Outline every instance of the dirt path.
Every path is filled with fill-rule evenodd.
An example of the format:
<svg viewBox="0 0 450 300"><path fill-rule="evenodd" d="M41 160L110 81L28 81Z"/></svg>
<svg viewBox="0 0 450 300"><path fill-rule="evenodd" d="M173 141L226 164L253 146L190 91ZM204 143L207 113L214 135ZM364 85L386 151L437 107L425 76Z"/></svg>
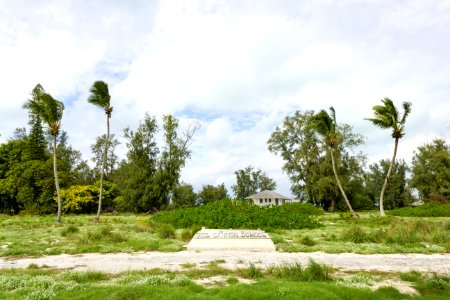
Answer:
<svg viewBox="0 0 450 300"><path fill-rule="evenodd" d="M146 270L157 268L172 270L180 270L185 268L187 264L197 267L207 266L209 262L217 261L222 267L232 269L248 267L248 263L253 263L262 268L274 265L297 262L306 265L311 258L316 262L326 264L345 271L359 271L357 270L392 272L407 272L413 270L421 272L434 272L445 275L450 276L450 254L434 254L430 255L420 254L377 254L367 255L346 253L338 254L330 254L318 252L310 253L253 252L237 251L228 251L200 252L183 251L172 253L152 252L134 253L100 254L96 253L75 255L59 255L36 258L6 259L0 257L0 268L27 268L31 263L41 267L46 267L62 269L71 269L81 271L98 271L110 273L117 273L132 270Z"/></svg>

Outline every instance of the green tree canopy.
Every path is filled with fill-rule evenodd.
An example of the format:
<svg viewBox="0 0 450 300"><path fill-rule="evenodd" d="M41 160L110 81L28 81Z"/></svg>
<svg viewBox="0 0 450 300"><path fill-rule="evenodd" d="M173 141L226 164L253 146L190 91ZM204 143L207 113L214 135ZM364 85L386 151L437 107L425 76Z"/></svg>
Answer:
<svg viewBox="0 0 450 300"><path fill-rule="evenodd" d="M311 121L314 115L313 111L302 112L297 111L292 115L286 117L281 125L277 126L268 141L268 147L270 151L281 156L284 162L283 169L289 177L293 194L304 202L308 202L326 209L345 208L340 205L343 200L339 192L332 169L331 157L326 154L328 146L319 138ZM353 133L352 127L346 124L338 124L337 130L339 134L335 152L336 168L344 188L352 187L348 192L348 198L352 205L355 200L361 197L363 169L365 162L365 156L361 153L353 154L353 149L363 143L363 137L359 134Z"/></svg>
<svg viewBox="0 0 450 300"><path fill-rule="evenodd" d="M158 210L165 207L170 204L173 199L175 187L178 185L181 171L190 155L190 146L198 125L192 124L180 135L178 131L178 120L172 116L165 116L163 120L163 129L164 143L160 149L156 140L156 135L159 129L156 119L146 114L143 121L141 121L137 130L125 129L125 136L128 140L127 145L128 149L127 160L122 162L114 177L121 191L124 198L125 207L123 209L140 212L141 211L147 211Z"/></svg>
<svg viewBox="0 0 450 300"><path fill-rule="evenodd" d="M407 184L407 172L409 171L409 167L403 159L395 162L393 167L391 176L386 189L384 203L386 209L392 209L404 207L410 205L412 202L412 196L411 191ZM379 203L379 192L382 187L385 178L389 168L390 163L388 159L384 159L377 163L371 164L367 173L367 193L375 203Z"/></svg>
<svg viewBox="0 0 450 300"><path fill-rule="evenodd" d="M431 142L420 146L414 153L412 161L412 174L410 183L413 188L417 189L421 198L425 200L429 200L431 195L435 194L443 196L450 200L450 146L442 139L436 139Z"/></svg>
<svg viewBox="0 0 450 300"><path fill-rule="evenodd" d="M192 185L184 183L180 183L174 188L173 193L173 201L172 203L173 207L177 208L186 207L191 207L196 205L197 198L197 194L195 193Z"/></svg>
<svg viewBox="0 0 450 300"><path fill-rule="evenodd" d="M232 189L236 197L236 198L243 199L251 195L264 190L276 190L276 182L272 179L267 176L265 172L264 172L259 169L255 171L251 165L245 168L235 171L236 179L236 184L232 186Z"/></svg>
<svg viewBox="0 0 450 300"><path fill-rule="evenodd" d="M221 184L216 186L210 185L203 185L201 190L200 190L198 194L199 204L203 205L216 201L228 198L229 197L228 192L226 188L224 183Z"/></svg>
<svg viewBox="0 0 450 300"><path fill-rule="evenodd" d="M104 167L104 175L107 181L109 177L114 170L117 169L119 163L118 158L115 152L117 147L120 143L113 133L111 134L109 139L106 160ZM106 140L106 135L102 135L98 137L97 136L95 144L91 144L91 151L93 155L91 159L94 163L94 170L95 174L100 174L103 162L103 155L104 147Z"/></svg>

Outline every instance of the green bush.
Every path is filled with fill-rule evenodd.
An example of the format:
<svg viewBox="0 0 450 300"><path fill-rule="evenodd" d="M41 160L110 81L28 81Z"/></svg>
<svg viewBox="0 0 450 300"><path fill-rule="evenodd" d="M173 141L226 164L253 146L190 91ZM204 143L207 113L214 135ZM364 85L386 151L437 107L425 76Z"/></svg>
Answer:
<svg viewBox="0 0 450 300"><path fill-rule="evenodd" d="M79 231L79 227L75 225L69 225L69 226L64 228L61 232L61 236L65 237L72 234L80 232Z"/></svg>
<svg viewBox="0 0 450 300"><path fill-rule="evenodd" d="M393 210L387 212L388 214L397 216L410 217L450 217L450 204L445 204L434 201L429 202L424 204L420 206L414 207L406 207Z"/></svg>
<svg viewBox="0 0 450 300"><path fill-rule="evenodd" d="M316 243L313 239L308 236L303 236L305 237L302 237L300 241L301 243L302 244L308 246L312 246L316 245Z"/></svg>
<svg viewBox="0 0 450 300"><path fill-rule="evenodd" d="M180 237L182 241L187 241L191 240L194 234L193 234L192 230L188 229L183 229L181 232L181 237Z"/></svg>
<svg viewBox="0 0 450 300"><path fill-rule="evenodd" d="M257 267L254 263L250 263L249 265L248 272L248 276L253 279L259 278L263 276L263 274L261 270L261 268Z"/></svg>
<svg viewBox="0 0 450 300"><path fill-rule="evenodd" d="M158 229L158 237L162 239L173 238L175 238L175 228L170 224L161 224Z"/></svg>
<svg viewBox="0 0 450 300"><path fill-rule="evenodd" d="M348 212L343 212L339 214L340 219L343 220L348 220L352 219L352 215L353 216L351 212L347 211Z"/></svg>
<svg viewBox="0 0 450 300"><path fill-rule="evenodd" d="M362 229L358 226L357 225L353 225L343 232L343 234L342 239L345 241L349 241L355 243L363 243L371 240L368 234Z"/></svg>
<svg viewBox="0 0 450 300"><path fill-rule="evenodd" d="M251 229L291 229L316 228L323 225L313 217L324 213L319 209L310 204L291 203L278 206L271 206L261 207L254 205L249 201L224 199L207 204L203 206L160 212L153 216L154 220L159 223L171 224L176 228L206 227L207 228L229 228L238 229L242 228Z"/></svg>

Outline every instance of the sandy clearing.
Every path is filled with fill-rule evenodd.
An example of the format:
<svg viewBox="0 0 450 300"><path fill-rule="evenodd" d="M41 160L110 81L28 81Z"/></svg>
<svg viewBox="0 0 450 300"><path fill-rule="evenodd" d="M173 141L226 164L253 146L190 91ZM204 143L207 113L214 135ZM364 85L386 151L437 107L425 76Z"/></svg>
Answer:
<svg viewBox="0 0 450 300"><path fill-rule="evenodd" d="M231 269L247 267L249 263L253 263L262 268L270 266L297 262L305 266L311 259L319 263L330 265L343 271L359 271L406 272L414 270L421 272L433 272L444 275L450 276L450 254L373 254L369 255L348 253L330 254L320 252L304 253L260 252L234 251L208 251L202 252L183 251L174 253L152 252L124 253L103 254L95 253L72 255L67 254L34 258L24 258L16 259L0 258L0 268L27 268L31 263L40 267L44 266L59 269L71 269L79 271L99 271L109 273L118 273L133 270L147 270L157 268L171 270L182 270L186 264L195 264L195 267L202 267L213 261L221 261L220 266Z"/></svg>

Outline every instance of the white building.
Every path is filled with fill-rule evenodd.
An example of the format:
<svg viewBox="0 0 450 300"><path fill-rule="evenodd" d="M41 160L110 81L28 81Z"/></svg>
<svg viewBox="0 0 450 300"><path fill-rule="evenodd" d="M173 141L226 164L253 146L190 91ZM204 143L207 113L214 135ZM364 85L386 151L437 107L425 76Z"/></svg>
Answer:
<svg viewBox="0 0 450 300"><path fill-rule="evenodd" d="M295 202L295 200L272 191L266 190L263 191L258 193L247 197L244 199L249 199L253 201L254 204L259 206L276 205L282 205L282 204Z"/></svg>

